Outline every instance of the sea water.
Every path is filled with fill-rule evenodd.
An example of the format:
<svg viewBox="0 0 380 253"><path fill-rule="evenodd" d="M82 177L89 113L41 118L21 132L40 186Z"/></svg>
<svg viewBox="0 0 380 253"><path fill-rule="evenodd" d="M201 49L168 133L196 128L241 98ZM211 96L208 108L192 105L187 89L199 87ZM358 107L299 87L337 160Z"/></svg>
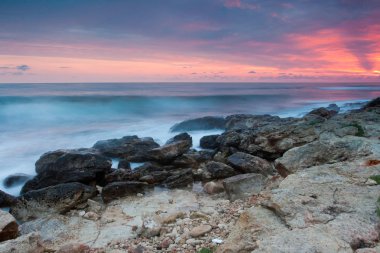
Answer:
<svg viewBox="0 0 380 253"><path fill-rule="evenodd" d="M272 114L284 117L300 117L312 109L332 103L337 103L344 110L352 109L373 98L380 96L380 85L372 83L336 83L332 84L316 83L155 83L91 83L63 84L0 84L0 189L12 194L18 194L21 187L4 188L2 181L6 176L17 173L35 174L34 164L41 154L51 150L90 147L98 140L117 138L128 135L137 135L141 137L152 137L161 144L176 134L169 131L171 126L183 120L205 116L226 116L232 114ZM222 132L219 130L191 132L195 148L199 148L199 140L202 136Z"/></svg>

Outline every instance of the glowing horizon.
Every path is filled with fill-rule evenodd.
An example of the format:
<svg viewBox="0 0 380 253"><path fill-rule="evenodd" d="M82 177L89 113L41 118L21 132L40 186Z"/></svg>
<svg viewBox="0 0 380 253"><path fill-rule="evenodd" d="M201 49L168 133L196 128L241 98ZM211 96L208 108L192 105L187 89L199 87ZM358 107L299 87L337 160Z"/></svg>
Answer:
<svg viewBox="0 0 380 253"><path fill-rule="evenodd" d="M0 83L65 82L351 82L380 82L380 1L335 0L330 2L296 1L279 2L272 0L263 1L255 0L167 0L164 5L158 1L124 1L112 0L50 1L2 0L0 7Z"/></svg>

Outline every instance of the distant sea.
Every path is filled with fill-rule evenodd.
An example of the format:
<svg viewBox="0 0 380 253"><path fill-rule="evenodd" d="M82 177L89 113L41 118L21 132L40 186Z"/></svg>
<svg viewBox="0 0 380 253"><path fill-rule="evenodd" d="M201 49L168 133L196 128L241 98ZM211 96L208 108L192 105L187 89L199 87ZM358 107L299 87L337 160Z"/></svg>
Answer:
<svg viewBox="0 0 380 253"><path fill-rule="evenodd" d="M34 175L34 164L41 154L50 150L90 147L98 140L121 137L126 135L151 136L161 144L174 135L168 131L172 125L186 119L210 115L224 116L232 114L272 114L284 117L299 117L314 108L336 103L344 110L358 108L360 104L380 95L380 83L275 83L76 83L78 84L0 84L0 189L13 194L18 194L21 186L5 189L1 181L10 174L23 173ZM194 147L198 148L200 138L204 135L222 132L220 130L192 132Z"/></svg>

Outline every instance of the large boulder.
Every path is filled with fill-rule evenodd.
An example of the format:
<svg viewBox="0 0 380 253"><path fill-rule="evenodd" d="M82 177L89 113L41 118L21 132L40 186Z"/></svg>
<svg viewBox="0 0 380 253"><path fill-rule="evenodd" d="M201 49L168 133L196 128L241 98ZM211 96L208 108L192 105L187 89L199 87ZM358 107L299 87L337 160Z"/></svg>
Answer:
<svg viewBox="0 0 380 253"><path fill-rule="evenodd" d="M236 152L227 158L228 163L233 167L240 171L244 173L259 173L266 176L267 175L272 175L274 172L273 166L269 162L264 159L246 153L240 152Z"/></svg>
<svg viewBox="0 0 380 253"><path fill-rule="evenodd" d="M156 161L160 163L167 163L172 161L176 158L187 152L191 147L192 145L192 140L191 136L186 133L183 133L176 136L175 136L166 142L163 146L149 150L147 153L147 158L148 156L150 161L151 160Z"/></svg>
<svg viewBox="0 0 380 253"><path fill-rule="evenodd" d="M338 114L338 111L333 109L330 110L329 108L319 107L321 108L317 108L309 112L308 115L316 115L321 117L324 118L328 119Z"/></svg>
<svg viewBox="0 0 380 253"><path fill-rule="evenodd" d="M22 193L59 184L73 182L80 182L85 184L89 184L93 182L100 184L104 183L105 174L110 171L112 164L111 159L105 157L97 154L92 150L84 149L79 149L77 150L59 150L43 154L36 163L36 168L37 176L27 182L22 189Z"/></svg>
<svg viewBox="0 0 380 253"><path fill-rule="evenodd" d="M175 166L177 168L191 168L196 169L200 166L199 165L205 162L212 160L214 153L213 151L205 150L198 151L194 150L189 150L189 151L176 158L176 159L171 162L171 165Z"/></svg>
<svg viewBox="0 0 380 253"><path fill-rule="evenodd" d="M7 240L16 238L18 235L18 225L14 217L7 212L0 210L0 242Z"/></svg>
<svg viewBox="0 0 380 253"><path fill-rule="evenodd" d="M16 205L13 205L10 211L18 220L24 221L45 216L50 214L65 213L81 203L86 202L90 198L96 196L98 192L95 186L90 186L75 182L70 183L60 184L57 185L30 191L20 196Z"/></svg>
<svg viewBox="0 0 380 253"><path fill-rule="evenodd" d="M203 166L203 172L202 176L204 180L217 179L222 179L236 175L238 173L236 170L229 166L225 164L220 162L210 161Z"/></svg>
<svg viewBox="0 0 380 253"><path fill-rule="evenodd" d="M172 173L172 175L167 178L163 183L166 187L171 189L176 188L182 188L187 187L187 186L192 184L194 180L192 170L190 169L181 169L183 170L176 171Z"/></svg>
<svg viewBox="0 0 380 253"><path fill-rule="evenodd" d="M17 174L13 174L6 177L3 182L4 187L9 188L14 187L20 185L24 183L32 177L33 176L22 173L15 173Z"/></svg>
<svg viewBox="0 0 380 253"><path fill-rule="evenodd" d="M278 172L284 177L299 170L318 165L352 160L369 155L371 152L372 147L370 142L363 138L352 136L347 136L343 138L337 138L330 135L323 137L319 140L300 147L294 148L288 151L280 158L275 161L275 165Z"/></svg>
<svg viewBox="0 0 380 253"><path fill-rule="evenodd" d="M214 149L218 147L219 146L219 142L218 144L217 139L220 135L210 135L206 136L203 136L200 140L200 147L206 149Z"/></svg>
<svg viewBox="0 0 380 253"><path fill-rule="evenodd" d="M187 120L179 123L171 127L171 132L191 131L202 130L223 129L225 129L225 125L226 121L223 117L219 117L207 116L205 117Z"/></svg>
<svg viewBox="0 0 380 253"><path fill-rule="evenodd" d="M231 177L223 180L223 185L226 192L228 196L229 200L233 201L237 199L243 199L251 196L260 193L263 188L265 187L266 179L263 175L255 173L250 173L246 174L242 174Z"/></svg>
<svg viewBox="0 0 380 253"><path fill-rule="evenodd" d="M124 158L131 162L142 162L147 161L146 153L150 150L160 146L150 137L138 138L140 137L133 135L135 136L126 136L119 139L115 139L103 140L99 141L94 144L93 148L97 150L104 155L111 157L118 158Z"/></svg>
<svg viewBox="0 0 380 253"><path fill-rule="evenodd" d="M0 190L0 208L9 207L15 205L17 202L18 201L17 198L4 192Z"/></svg>
<svg viewBox="0 0 380 253"><path fill-rule="evenodd" d="M103 201L107 203L113 200L127 196L135 195L138 193L143 193L146 186L146 184L141 182L132 181L128 181L126 182L116 182L106 185L102 190L101 196L102 196Z"/></svg>

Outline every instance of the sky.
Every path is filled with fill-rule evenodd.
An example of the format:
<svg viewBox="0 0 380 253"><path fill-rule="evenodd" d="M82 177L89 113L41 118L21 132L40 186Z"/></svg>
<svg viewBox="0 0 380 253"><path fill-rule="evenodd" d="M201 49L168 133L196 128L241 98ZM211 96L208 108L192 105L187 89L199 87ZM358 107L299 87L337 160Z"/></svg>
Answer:
<svg viewBox="0 0 380 253"><path fill-rule="evenodd" d="M375 82L380 81L380 0L175 0L0 0L0 83L37 82Z"/></svg>

